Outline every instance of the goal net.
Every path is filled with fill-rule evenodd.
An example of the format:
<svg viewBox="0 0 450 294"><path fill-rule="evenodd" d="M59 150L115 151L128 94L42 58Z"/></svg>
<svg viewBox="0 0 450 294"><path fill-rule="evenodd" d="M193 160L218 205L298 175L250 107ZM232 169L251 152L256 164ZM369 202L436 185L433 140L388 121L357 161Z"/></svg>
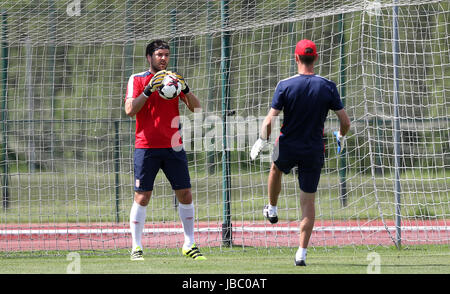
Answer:
<svg viewBox="0 0 450 294"><path fill-rule="evenodd" d="M133 198L133 159L135 120L124 114L124 102L127 80L131 74L148 70L144 47L153 39L165 39L171 46L170 69L182 73L202 104L202 112L192 113L180 103L183 142L189 160L196 221L195 237L201 248L257 246L263 248L298 247L299 223L301 219L297 170L284 176L278 205L279 223L273 226L262 218L262 208L267 202L267 183L272 145L255 161L250 161L249 152L258 135L259 127L269 108L277 81L297 74L293 53L297 40L310 39L317 43L319 58L315 70L317 74L335 82L352 123L344 152L339 155L332 134L340 125L331 111L324 129L325 162L316 196L316 222L310 246L409 246L417 244L449 244L450 194L450 95L449 1L380 0L352 1L343 0L325 1L294 0L192 1L115 0L31 1L3 0L1 4L0 180L2 204L0 212L0 251L11 252L126 249L130 247L129 214ZM165 176L159 172L148 209L143 241L144 248L160 249L179 248L183 242L183 233L177 210L177 201ZM282 113L272 133L272 144L282 122Z"/></svg>

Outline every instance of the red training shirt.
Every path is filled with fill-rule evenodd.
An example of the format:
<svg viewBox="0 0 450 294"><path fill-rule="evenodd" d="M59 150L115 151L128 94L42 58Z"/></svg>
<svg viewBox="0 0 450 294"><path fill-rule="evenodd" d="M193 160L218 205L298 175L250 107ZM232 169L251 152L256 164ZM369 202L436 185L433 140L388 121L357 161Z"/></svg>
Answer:
<svg viewBox="0 0 450 294"><path fill-rule="evenodd" d="M169 100L162 98L156 90L150 95L142 108L136 115L135 148L171 148L183 145L179 131L179 99L186 100L184 93L180 93L176 98ZM150 71L147 71L131 75L128 82L125 100L129 98L137 98L143 91L148 84L153 75Z"/></svg>

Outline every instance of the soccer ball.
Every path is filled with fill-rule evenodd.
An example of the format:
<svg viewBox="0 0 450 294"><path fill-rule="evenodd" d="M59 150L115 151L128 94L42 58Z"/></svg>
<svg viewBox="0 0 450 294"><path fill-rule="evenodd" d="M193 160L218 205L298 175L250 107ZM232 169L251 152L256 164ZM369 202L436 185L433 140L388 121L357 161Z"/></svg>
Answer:
<svg viewBox="0 0 450 294"><path fill-rule="evenodd" d="M162 82L162 86L160 87L158 91L161 97L165 99L169 100L173 99L179 95L181 91L181 84L177 78L177 77L171 74L167 74L164 78Z"/></svg>

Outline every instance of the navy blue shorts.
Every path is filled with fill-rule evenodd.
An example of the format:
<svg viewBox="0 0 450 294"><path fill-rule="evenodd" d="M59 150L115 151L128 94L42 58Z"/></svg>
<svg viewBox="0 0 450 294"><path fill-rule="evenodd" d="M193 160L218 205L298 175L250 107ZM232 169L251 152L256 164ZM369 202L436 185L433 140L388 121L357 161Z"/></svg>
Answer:
<svg viewBox="0 0 450 294"><path fill-rule="evenodd" d="M277 168L286 174L289 174L292 168L296 166L298 167L298 178L300 189L305 192L310 193L316 193L320 178L321 170L324 164L324 154L319 154L307 155L295 157L290 157L280 152L277 156L278 156L274 162Z"/></svg>
<svg viewBox="0 0 450 294"><path fill-rule="evenodd" d="M177 152L171 148L151 148L147 149L135 149L134 156L135 191L152 191L153 189L154 181L159 170L162 169L170 183L173 190L177 190L191 188L190 177L188 168L188 164L185 151L183 149Z"/></svg>

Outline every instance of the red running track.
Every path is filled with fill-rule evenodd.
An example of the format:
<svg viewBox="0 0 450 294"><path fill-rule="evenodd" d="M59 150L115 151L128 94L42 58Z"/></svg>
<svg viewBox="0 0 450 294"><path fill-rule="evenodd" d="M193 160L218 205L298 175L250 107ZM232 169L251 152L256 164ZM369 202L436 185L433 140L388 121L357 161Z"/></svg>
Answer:
<svg viewBox="0 0 450 294"><path fill-rule="evenodd" d="M106 223L86 224L1 224L0 229L0 251L74 250L95 250L127 248L131 247L131 237L128 224ZM393 245L396 236L395 225L393 221L388 221L384 223L380 221L329 221L317 220L310 243L311 246L377 245ZM272 225L267 222L234 222L232 234L233 238L233 246L247 246L274 247L283 246L294 247L298 246L298 222L284 222ZM450 244L450 220L403 220L401 232L403 245L429 244ZM181 223L174 222L164 223L147 223L144 231L143 244L144 248L178 248L182 246L184 239ZM222 223L200 222L196 224L195 238L199 246L222 246Z"/></svg>

